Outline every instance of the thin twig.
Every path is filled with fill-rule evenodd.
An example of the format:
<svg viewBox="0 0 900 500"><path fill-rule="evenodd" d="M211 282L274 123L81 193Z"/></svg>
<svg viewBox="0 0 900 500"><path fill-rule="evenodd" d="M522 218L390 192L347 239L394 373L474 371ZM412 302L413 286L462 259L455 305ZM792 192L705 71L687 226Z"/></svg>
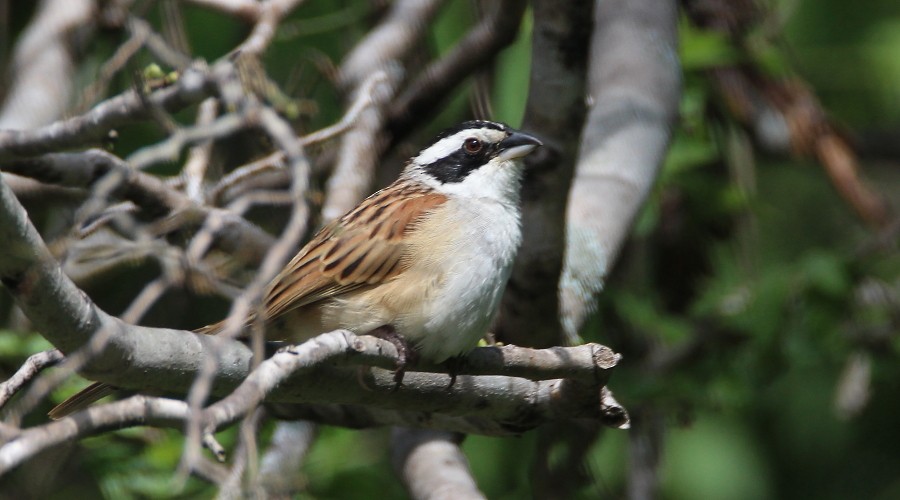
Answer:
<svg viewBox="0 0 900 500"><path fill-rule="evenodd" d="M255 24L251 33L248 37L236 50L236 52L248 54L260 54L264 52L272 41L278 26L282 19L287 14L303 1L301 0L268 0L260 4L256 17Z"/></svg>
<svg viewBox="0 0 900 500"><path fill-rule="evenodd" d="M42 127L30 130L0 130L0 160L8 160L15 157L39 155L76 147L83 147L104 142L109 138L110 131L119 126L148 118L152 114L146 103L170 111L178 110L200 101L211 93L212 73L205 68L191 66L183 72L174 85L153 92L144 98L139 91L132 90L102 102L86 113Z"/></svg>
<svg viewBox="0 0 900 500"><path fill-rule="evenodd" d="M52 349L34 354L28 357L21 367L10 377L5 381L0 384L0 408L4 407L9 400L26 384L39 374L44 369L57 364L64 359L63 354L57 349Z"/></svg>

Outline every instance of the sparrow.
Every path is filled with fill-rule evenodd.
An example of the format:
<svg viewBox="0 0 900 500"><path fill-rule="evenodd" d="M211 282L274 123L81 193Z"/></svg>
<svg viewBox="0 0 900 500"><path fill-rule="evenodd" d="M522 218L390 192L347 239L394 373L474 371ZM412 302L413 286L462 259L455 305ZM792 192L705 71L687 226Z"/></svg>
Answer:
<svg viewBox="0 0 900 500"><path fill-rule="evenodd" d="M521 240L520 193L524 157L543 144L536 137L496 122L475 120L445 130L406 165L397 181L367 198L356 207L318 232L268 285L263 299L266 339L299 342L324 332L343 329L362 334L387 330L399 336L415 350L415 355L438 363L471 350L486 333L497 310ZM54 408L49 414L54 420L88 405L115 390L107 384L96 383ZM195 330L205 334L217 334L223 329L224 321Z"/></svg>

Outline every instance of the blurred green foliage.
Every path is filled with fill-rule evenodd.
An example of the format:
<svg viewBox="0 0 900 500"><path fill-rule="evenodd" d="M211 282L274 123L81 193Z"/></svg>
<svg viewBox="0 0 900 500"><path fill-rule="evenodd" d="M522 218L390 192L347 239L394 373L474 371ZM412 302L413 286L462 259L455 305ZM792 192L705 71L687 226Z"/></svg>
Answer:
<svg viewBox="0 0 900 500"><path fill-rule="evenodd" d="M895 77L899 38L890 34L900 18L900 7L891 2L870 2L871 10L841 2L775 2L776 11L750 39L753 53L744 55L720 36L683 24L681 49L685 72L681 127L676 132L659 182L639 221L632 241L600 300L600 313L587 337L615 346L626 354L612 381L620 402L641 415L665 414L661 491L664 498L894 498L900 491L896 473L900 464L900 437L889 422L897 418L898 355L896 291L900 285L900 258L894 250L872 251L874 234L862 226L814 161L770 156L751 147L751 138L721 113L702 71L719 64L754 63L775 76L792 73L808 79L826 107L851 134L895 129L900 122L900 101ZM628 455L628 439L606 432L594 452L594 469L606 492L616 497L626 489L625 469L616 463ZM843 413L836 402L844 371L854 353L863 353L873 361L869 383L870 401L852 414ZM900 185L897 158L871 158L862 153L868 179L898 208ZM674 352L700 330L699 354L659 373L644 356L649 352ZM859 293L874 282L894 291L894 303L867 303Z"/></svg>
<svg viewBox="0 0 900 500"><path fill-rule="evenodd" d="M686 76L680 123L658 183L639 220L633 238L599 301L599 313L584 334L586 339L605 343L626 354L611 383L620 401L640 418L650 409L666 421L661 472L662 497L674 499L839 498L900 498L900 431L896 396L900 391L900 342L896 331L879 331L897 324L896 304L867 303L858 297L865 283L882 283L897 290L900 279L900 256L870 248L874 235L859 224L815 162L755 152L746 133L724 115L703 73L718 64L747 62L764 66L772 74L796 73L807 78L827 108L849 131L896 130L900 122L900 4L887 0L868 1L865 7L836 0L771 2L774 11L751 37L753 52L747 55L720 36L683 24L681 51ZM174 471L183 448L179 431L131 428L44 454L1 482L1 489L47 498L155 498L175 495ZM322 68L324 61L338 62L372 22L370 2L309 0L286 21L264 62L269 73L290 96L314 100L319 109L301 125L311 129L337 120L343 106ZM323 428L301 472L309 488L299 498L404 498L404 492L390 469L387 432ZM527 498L537 439L531 433L515 440L470 436L463 444L480 487L493 499ZM493 77L492 107L497 118L515 125L521 123L527 91L531 18L528 13L520 39L502 54ZM587 458L593 481L577 494L582 498L625 496L629 434L605 430ZM211 60L223 55L248 33L246 26L228 17L185 5L185 26L193 53ZM835 408L835 394L850 355L860 351L872 359L870 402L848 417ZM454 0L441 13L427 42L431 53L445 53L476 19L470 1ZM49 347L39 336L0 332L0 371L11 374L27 355ZM86 85L122 39L116 34L100 32L87 52L79 77ZM867 174L897 207L900 179L895 158L867 161ZM660 372L646 358L647 351L680 347L702 334L698 354ZM161 135L154 127L142 125L122 129L116 150L123 155ZM434 121L433 129L467 117L469 85L462 88ZM207 483L191 478L175 497L204 498L214 495ZM28 17L13 9L12 26L20 30ZM74 382L53 394L57 402L77 389ZM118 90L132 85L128 71L113 82ZM133 62L132 72L153 62L145 53ZM222 434L227 447L235 442L234 429ZM736 182L737 175L748 176L753 182Z"/></svg>

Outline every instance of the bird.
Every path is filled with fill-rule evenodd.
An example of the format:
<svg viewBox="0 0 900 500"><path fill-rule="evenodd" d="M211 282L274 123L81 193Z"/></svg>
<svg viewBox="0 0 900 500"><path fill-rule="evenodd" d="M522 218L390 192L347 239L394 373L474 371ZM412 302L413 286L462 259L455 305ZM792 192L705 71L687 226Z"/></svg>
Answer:
<svg viewBox="0 0 900 500"><path fill-rule="evenodd" d="M543 144L537 137L499 122L473 119L447 129L407 162L398 179L319 231L266 287L263 303L265 332L267 340L303 341L321 333L344 328L360 335L375 332L395 334L411 347L416 357L439 363L468 352L485 336L497 311L521 240L520 188L524 172L524 158ZM116 389L104 383L95 383L54 408L49 414L54 420L83 408ZM223 331L224 321L194 331L213 335Z"/></svg>

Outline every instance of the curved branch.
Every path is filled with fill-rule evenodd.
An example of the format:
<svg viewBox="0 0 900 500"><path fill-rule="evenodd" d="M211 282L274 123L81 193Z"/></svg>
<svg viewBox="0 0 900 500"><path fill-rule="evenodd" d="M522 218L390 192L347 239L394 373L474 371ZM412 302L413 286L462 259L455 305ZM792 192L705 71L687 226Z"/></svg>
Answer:
<svg viewBox="0 0 900 500"><path fill-rule="evenodd" d="M681 87L677 45L677 3L672 0L611 0L597 3L591 53L589 88L590 111L582 133L579 157L566 215L566 247L563 274L559 283L559 299L562 321L567 340L577 341L578 332L594 303L594 297L602 288L604 280L629 232L633 221L650 190L667 150L671 129L676 119Z"/></svg>
<svg viewBox="0 0 900 500"><path fill-rule="evenodd" d="M236 50L237 52L253 54L260 54L264 52L272 41L275 35L276 30L283 17L290 13L302 0L268 0L258 4L255 19L255 23L251 33L248 37Z"/></svg>
<svg viewBox="0 0 900 500"><path fill-rule="evenodd" d="M73 416L36 427L16 432L10 429L0 429L0 440L4 443L0 448L0 476L42 451L74 439L96 434L104 431L139 425L154 425L179 428L189 416L187 404L181 401L143 396L135 396L128 399L107 405L92 407Z"/></svg>
<svg viewBox="0 0 900 500"><path fill-rule="evenodd" d="M16 373L0 384L0 408L2 408L9 400L16 393L26 384L41 372L45 368L56 365L64 358L63 354L57 349L50 350L37 353L28 357L25 362Z"/></svg>
<svg viewBox="0 0 900 500"><path fill-rule="evenodd" d="M450 432L414 429L397 428L392 431L392 462L395 470L403 481L412 499L485 499L486 497L479 491L471 473L467 459L458 446L462 436Z"/></svg>
<svg viewBox="0 0 900 500"><path fill-rule="evenodd" d="M16 45L13 64L8 74L14 75L0 113L0 129L28 129L44 125L58 119L66 111L72 93L75 73L75 63L71 49L73 33L76 29L92 26L95 21L96 3L92 0L51 0L41 2L34 17Z"/></svg>
<svg viewBox="0 0 900 500"><path fill-rule="evenodd" d="M585 111L584 90L587 67L587 48L591 29L592 1L582 0L562 3L552 0L534 1L535 26L533 35L531 72L528 99L522 128L538 135L545 144L537 153L529 156L522 191L523 242L516 259L502 303L497 334L500 340L516 344L543 347L561 344L557 300L555 291L562 266L566 199L575 161L579 138L572 132L582 125Z"/></svg>

